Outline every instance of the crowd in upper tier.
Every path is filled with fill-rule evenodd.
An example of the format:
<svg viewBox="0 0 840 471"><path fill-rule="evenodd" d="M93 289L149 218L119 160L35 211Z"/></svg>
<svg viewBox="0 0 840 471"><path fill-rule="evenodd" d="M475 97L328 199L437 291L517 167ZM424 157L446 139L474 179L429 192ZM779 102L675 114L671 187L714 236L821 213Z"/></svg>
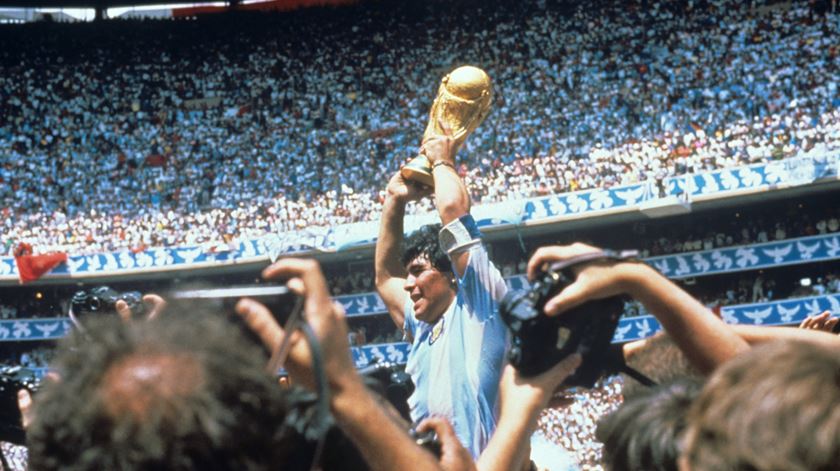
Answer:
<svg viewBox="0 0 840 471"><path fill-rule="evenodd" d="M491 115L468 140L458 159L476 203L623 184L691 172L840 149L840 96L837 88L840 22L836 13L816 14L805 5L725 0L682 2L595 2L571 9L565 3L496 1L480 3L396 2L274 15L219 16L189 21L116 21L88 24L30 24L0 28L0 218L5 255L19 242L30 242L38 252L61 250L76 254L148 247L216 243L305 227L377 219L386 178L416 152L440 77L458 64L474 64L487 69L496 90Z"/></svg>

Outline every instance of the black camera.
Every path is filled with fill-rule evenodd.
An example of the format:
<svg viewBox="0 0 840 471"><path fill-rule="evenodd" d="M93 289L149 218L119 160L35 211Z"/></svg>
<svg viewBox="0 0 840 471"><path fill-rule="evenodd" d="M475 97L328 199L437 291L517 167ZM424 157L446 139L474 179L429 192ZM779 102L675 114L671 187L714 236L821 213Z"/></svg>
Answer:
<svg viewBox="0 0 840 471"><path fill-rule="evenodd" d="M441 457L442 448L437 433L432 430L424 432L418 432L414 426L409 431L409 435L416 444L430 452L437 458Z"/></svg>
<svg viewBox="0 0 840 471"><path fill-rule="evenodd" d="M17 366L2 366L0 370L0 440L21 445L25 443L26 436L21 421L21 414L18 404L18 390L26 389L33 393L37 391L41 382L33 370Z"/></svg>
<svg viewBox="0 0 840 471"><path fill-rule="evenodd" d="M563 385L590 387L604 374L620 368L615 362L616 353L611 351L611 341L623 311L624 299L620 296L589 301L557 316L549 317L543 312L546 302L575 281L575 275L571 269L574 265L604 258L613 258L602 252L553 264L532 285L530 289L509 291L500 302L500 314L512 334L512 344L508 354L509 362L525 376L533 376L546 371L571 354L580 353L583 361L574 374L565 380Z"/></svg>
<svg viewBox="0 0 840 471"><path fill-rule="evenodd" d="M405 420L410 421L410 414L408 400L415 388L410 376L405 371L405 366L375 358L370 364L358 370L368 388L385 398Z"/></svg>
<svg viewBox="0 0 840 471"><path fill-rule="evenodd" d="M135 291L123 292L121 293L107 286L101 286L86 290L82 290L75 293L71 301L72 313L78 319L89 316L92 314L116 314L116 302L119 300L126 302L133 315L143 315L145 312L145 306L142 300L142 293Z"/></svg>

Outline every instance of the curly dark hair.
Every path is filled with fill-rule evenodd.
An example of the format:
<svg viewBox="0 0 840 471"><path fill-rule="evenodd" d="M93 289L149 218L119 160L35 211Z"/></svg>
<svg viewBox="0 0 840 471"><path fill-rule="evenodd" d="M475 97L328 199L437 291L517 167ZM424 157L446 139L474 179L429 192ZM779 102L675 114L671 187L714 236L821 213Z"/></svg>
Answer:
<svg viewBox="0 0 840 471"><path fill-rule="evenodd" d="M307 469L313 451L302 432L289 423L305 421L299 408L308 393L294 389L282 390L264 370L265 355L255 343L246 340L241 331L216 313L170 312L157 321L124 323L114 318L90 325L85 336L77 333L62 342L55 366L62 380L47 383L36 399L36 416L29 431L30 470L248 470Z"/></svg>
<svg viewBox="0 0 840 471"><path fill-rule="evenodd" d="M412 233L405 239L403 252L401 262L406 267L410 262L418 257L423 256L427 258L432 266L439 271L444 272L451 272L453 271L450 259L445 252L441 249L439 241L439 233L442 228L442 224L430 224L421 227Z"/></svg>

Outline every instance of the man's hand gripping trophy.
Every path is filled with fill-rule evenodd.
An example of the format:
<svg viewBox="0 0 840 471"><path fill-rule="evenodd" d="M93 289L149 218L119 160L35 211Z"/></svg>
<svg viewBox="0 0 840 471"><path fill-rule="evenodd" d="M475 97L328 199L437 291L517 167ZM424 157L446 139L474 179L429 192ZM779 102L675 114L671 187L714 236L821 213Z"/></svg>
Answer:
<svg viewBox="0 0 840 471"><path fill-rule="evenodd" d="M471 66L463 66L454 70L442 79L437 96L433 103L423 139L424 144L433 137L448 135L451 139L451 155L455 155L470 133L474 131L489 114L492 98L492 87L489 76L481 69ZM405 165L401 170L401 174L405 180L414 181L429 187L434 187L434 180L432 176L432 163L421 150L420 154Z"/></svg>

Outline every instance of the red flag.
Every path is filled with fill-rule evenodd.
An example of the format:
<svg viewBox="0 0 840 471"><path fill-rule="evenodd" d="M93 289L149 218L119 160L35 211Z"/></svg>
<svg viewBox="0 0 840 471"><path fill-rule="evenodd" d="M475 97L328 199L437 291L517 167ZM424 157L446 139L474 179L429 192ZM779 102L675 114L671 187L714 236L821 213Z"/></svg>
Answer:
<svg viewBox="0 0 840 471"><path fill-rule="evenodd" d="M35 281L58 265L67 261L67 253L55 253L36 255L32 255L32 246L26 243L22 243L15 249L15 259L18 270L20 283L23 284L28 282Z"/></svg>

